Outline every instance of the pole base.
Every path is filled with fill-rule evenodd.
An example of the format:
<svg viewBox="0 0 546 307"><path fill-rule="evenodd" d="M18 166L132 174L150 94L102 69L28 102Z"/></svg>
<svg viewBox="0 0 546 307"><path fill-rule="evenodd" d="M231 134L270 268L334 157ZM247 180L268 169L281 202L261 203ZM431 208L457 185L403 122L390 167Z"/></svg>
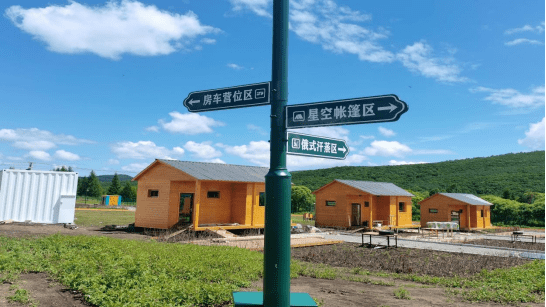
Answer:
<svg viewBox="0 0 546 307"><path fill-rule="evenodd" d="M257 292L233 292L234 306L238 307L249 306L257 307L259 306L263 306L263 298L264 296L262 291ZM300 293L290 292L290 307L317 307L317 305L310 295L307 293Z"/></svg>

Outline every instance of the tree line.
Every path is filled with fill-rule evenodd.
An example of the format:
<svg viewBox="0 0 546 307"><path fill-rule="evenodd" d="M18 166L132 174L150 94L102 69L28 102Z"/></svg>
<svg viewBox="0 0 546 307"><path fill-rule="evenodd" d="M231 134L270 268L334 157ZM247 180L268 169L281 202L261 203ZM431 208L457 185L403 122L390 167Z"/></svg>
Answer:
<svg viewBox="0 0 546 307"><path fill-rule="evenodd" d="M77 196L100 197L103 195L121 195L123 200L136 200L136 187L131 185L130 181L127 181L122 185L117 174L114 175L111 183L108 189L104 189L94 171L92 171L88 177L79 178L78 183Z"/></svg>

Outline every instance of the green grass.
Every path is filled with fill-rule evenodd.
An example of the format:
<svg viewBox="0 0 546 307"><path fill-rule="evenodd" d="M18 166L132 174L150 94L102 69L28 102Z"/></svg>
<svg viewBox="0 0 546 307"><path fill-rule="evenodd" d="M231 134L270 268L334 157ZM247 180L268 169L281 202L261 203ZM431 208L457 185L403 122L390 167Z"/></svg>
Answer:
<svg viewBox="0 0 546 307"><path fill-rule="evenodd" d="M75 219L74 224L81 226L94 226L117 225L126 225L135 222L135 212L126 210L112 211L86 210L75 210Z"/></svg>
<svg viewBox="0 0 546 307"><path fill-rule="evenodd" d="M304 225L308 225L315 226L315 221L313 220L303 220L303 216L301 215L293 215L295 214L291 215L292 223L294 223Z"/></svg>
<svg viewBox="0 0 546 307"><path fill-rule="evenodd" d="M261 253L230 247L210 247L193 245L167 244L152 242L141 242L103 237L54 235L45 238L33 239L19 239L0 237L0 284L8 277L31 271L47 272L71 289L81 291L90 303L100 306L190 306L217 305L231 301L232 292L251 285L252 281L261 277L263 258Z"/></svg>
<svg viewBox="0 0 546 307"><path fill-rule="evenodd" d="M405 288L401 286L401 287L394 291L394 296L398 299L403 299L410 300L411 298L409 291L405 289Z"/></svg>
<svg viewBox="0 0 546 307"><path fill-rule="evenodd" d="M10 290L15 290L15 291L14 295L6 297L9 302L17 302L24 305L31 304L31 306L37 306L37 304L31 297L30 299L29 293L28 291L24 289L20 289L16 286L17 287L10 287Z"/></svg>

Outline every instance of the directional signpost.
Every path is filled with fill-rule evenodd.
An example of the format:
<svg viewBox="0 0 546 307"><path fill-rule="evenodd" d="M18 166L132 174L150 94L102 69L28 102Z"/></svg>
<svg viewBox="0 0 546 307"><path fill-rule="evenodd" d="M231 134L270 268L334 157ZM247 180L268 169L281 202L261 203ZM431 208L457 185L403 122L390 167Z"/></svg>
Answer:
<svg viewBox="0 0 546 307"><path fill-rule="evenodd" d="M408 106L395 95L368 97L287 106L288 96L288 68L289 0L273 0L273 30L272 81L204 91L191 92L182 104L191 112L200 112L271 104L270 125L270 167L265 179L266 205L265 210L264 255L264 271L263 292L233 292L234 306L275 306L279 307L300 306L317 306L308 293L290 293L290 280L291 176L286 167L286 152L291 154L326 158L343 159L348 155L349 149L344 141L340 140L297 133L288 133L287 128L295 128L342 125L395 121L408 110Z"/></svg>
<svg viewBox="0 0 546 307"><path fill-rule="evenodd" d="M324 158L339 159L345 159L349 152L349 150L344 140L316 136L298 133L288 132L288 144L287 153L293 155L298 155Z"/></svg>
<svg viewBox="0 0 546 307"><path fill-rule="evenodd" d="M224 109L234 108L238 108L254 106L270 104L270 82L263 82L254 84L244 85L227 88L216 89L210 90L191 92L184 101L184 104L190 112L201 112Z"/></svg>
<svg viewBox="0 0 546 307"><path fill-rule="evenodd" d="M291 105L286 107L286 128L295 128L327 126L357 124L395 121L399 119L401 115L408 110L407 104L399 99L396 95L386 95L382 96L366 97L350 99L305 104Z"/></svg>

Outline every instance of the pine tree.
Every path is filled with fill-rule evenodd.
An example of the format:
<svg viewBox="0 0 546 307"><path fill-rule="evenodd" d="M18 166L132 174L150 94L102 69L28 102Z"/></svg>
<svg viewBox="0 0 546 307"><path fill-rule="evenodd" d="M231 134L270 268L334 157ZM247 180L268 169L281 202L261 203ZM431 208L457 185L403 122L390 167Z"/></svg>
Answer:
<svg viewBox="0 0 546 307"><path fill-rule="evenodd" d="M136 198L136 192L131 185L129 181L126 181L124 186L122 190L121 189L120 194L122 197L123 201L135 200Z"/></svg>
<svg viewBox="0 0 546 307"><path fill-rule="evenodd" d="M77 195L82 196L90 196L87 194L88 184L88 177L80 177L78 181Z"/></svg>
<svg viewBox="0 0 546 307"><path fill-rule="evenodd" d="M118 195L121 191L121 185L117 173L115 173L110 186L107 193L109 195Z"/></svg>
<svg viewBox="0 0 546 307"><path fill-rule="evenodd" d="M88 196L93 197L98 197L102 196L103 191L99 181L94 171L91 171L90 175L88 178Z"/></svg>

